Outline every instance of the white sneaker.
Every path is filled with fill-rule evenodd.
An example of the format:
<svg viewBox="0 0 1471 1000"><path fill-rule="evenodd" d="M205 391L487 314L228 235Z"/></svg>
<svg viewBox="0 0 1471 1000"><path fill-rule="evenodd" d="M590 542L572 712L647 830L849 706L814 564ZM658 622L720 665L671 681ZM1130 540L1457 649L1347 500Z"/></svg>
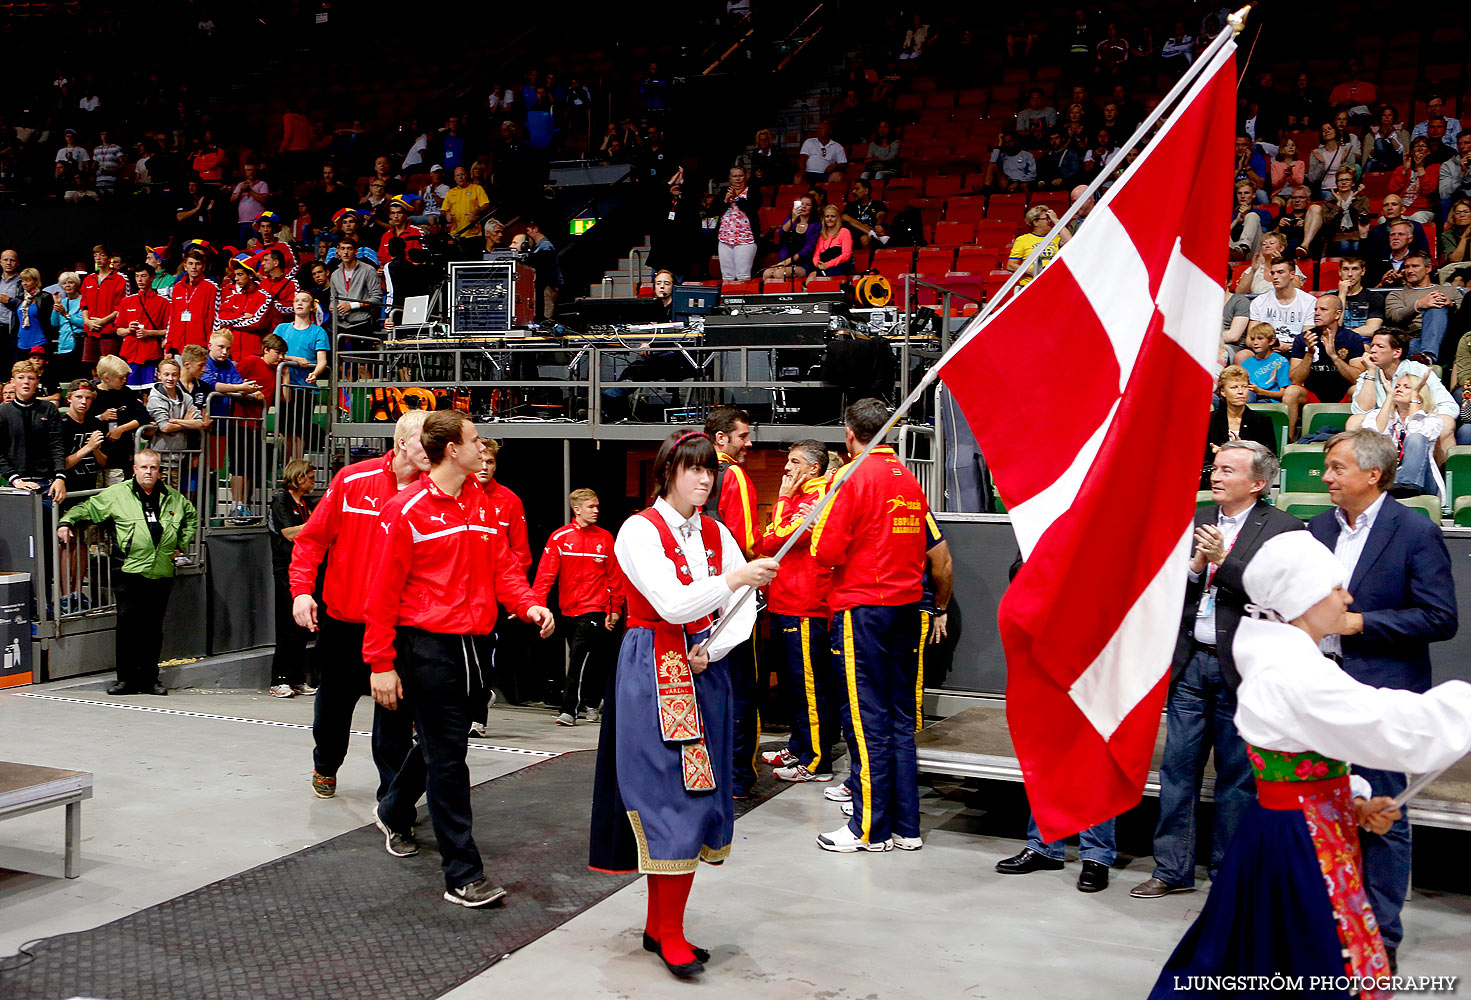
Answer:
<svg viewBox="0 0 1471 1000"><path fill-rule="evenodd" d="M841 853L874 852L886 852L893 849L892 840L887 840L877 843L866 843L853 833L845 823L843 826L832 832L819 835L816 839L819 847L830 852Z"/></svg>
<svg viewBox="0 0 1471 1000"><path fill-rule="evenodd" d="M304 696L313 696L318 692L318 688L309 685L305 683L292 685L292 689L297 695Z"/></svg>
<svg viewBox="0 0 1471 1000"><path fill-rule="evenodd" d="M476 738L484 738L488 735L486 725L478 722L471 722L468 736Z"/></svg>
<svg viewBox="0 0 1471 1000"><path fill-rule="evenodd" d="M833 777L830 772L820 774L812 772L806 767L798 763L789 767L778 767L772 773L778 780L797 783L804 782L831 782Z"/></svg>
<svg viewBox="0 0 1471 1000"><path fill-rule="evenodd" d="M789 767L799 764L799 759L789 751L785 746L775 751L767 751L760 754L761 759L766 765L776 767Z"/></svg>
<svg viewBox="0 0 1471 1000"><path fill-rule="evenodd" d="M838 802L851 802L851 792L846 784L840 784L824 789L823 795L827 800Z"/></svg>
<svg viewBox="0 0 1471 1000"><path fill-rule="evenodd" d="M921 836L911 837L906 837L895 834L891 838L895 847L900 850L909 851L917 851L921 849L923 845Z"/></svg>
<svg viewBox="0 0 1471 1000"><path fill-rule="evenodd" d="M269 693L271 697L280 698L290 698L294 697L296 693L289 684L272 685L269 689Z"/></svg>
<svg viewBox="0 0 1471 1000"><path fill-rule="evenodd" d="M567 713L563 713L558 715L555 721L558 725L570 727L575 725L575 721L573 716Z"/></svg>
<svg viewBox="0 0 1471 1000"><path fill-rule="evenodd" d="M854 814L854 804L850 801L840 803L840 810L843 815L851 818Z"/></svg>

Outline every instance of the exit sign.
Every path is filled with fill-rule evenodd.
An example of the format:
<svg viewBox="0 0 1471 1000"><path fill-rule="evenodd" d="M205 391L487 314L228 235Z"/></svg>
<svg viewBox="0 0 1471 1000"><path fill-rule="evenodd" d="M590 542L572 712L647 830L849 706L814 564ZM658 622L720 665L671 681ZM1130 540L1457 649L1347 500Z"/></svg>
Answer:
<svg viewBox="0 0 1471 1000"><path fill-rule="evenodd" d="M571 221L570 226L570 232L572 236L581 235L592 228L595 224L597 220L594 218L579 218Z"/></svg>

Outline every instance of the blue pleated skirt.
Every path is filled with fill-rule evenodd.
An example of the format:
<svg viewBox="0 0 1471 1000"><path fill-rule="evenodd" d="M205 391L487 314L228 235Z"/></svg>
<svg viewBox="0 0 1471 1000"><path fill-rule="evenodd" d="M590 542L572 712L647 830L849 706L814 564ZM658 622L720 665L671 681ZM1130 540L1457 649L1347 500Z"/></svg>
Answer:
<svg viewBox="0 0 1471 1000"><path fill-rule="evenodd" d="M1253 801L1239 826L1200 914L1165 965L1150 995L1151 999L1189 995L1194 998L1221 996L1239 1000L1266 1000L1284 995L1339 1000L1350 995L1343 991L1307 990L1299 992L1233 990L1217 992L1199 987L1202 980L1190 977L1232 976L1301 977L1305 985L1315 977L1335 978L1345 976L1345 958L1333 908L1304 815L1300 810L1272 810Z"/></svg>

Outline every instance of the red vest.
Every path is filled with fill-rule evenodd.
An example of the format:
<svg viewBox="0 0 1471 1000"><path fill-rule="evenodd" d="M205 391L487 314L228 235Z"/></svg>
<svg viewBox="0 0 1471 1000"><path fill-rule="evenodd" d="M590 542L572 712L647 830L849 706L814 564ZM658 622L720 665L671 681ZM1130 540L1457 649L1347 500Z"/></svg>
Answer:
<svg viewBox="0 0 1471 1000"><path fill-rule="evenodd" d="M686 557L678 547L673 533L664 518L654 508L648 508L636 515L644 517L656 527L666 555L674 564L684 586L692 582ZM654 629L660 624L666 624L645 596L634 586L628 586L626 595L628 604L628 626ZM711 518L701 517L701 536L707 555L710 576L719 576L722 559L719 525ZM710 615L684 626L685 634L695 634L711 626L712 620Z"/></svg>

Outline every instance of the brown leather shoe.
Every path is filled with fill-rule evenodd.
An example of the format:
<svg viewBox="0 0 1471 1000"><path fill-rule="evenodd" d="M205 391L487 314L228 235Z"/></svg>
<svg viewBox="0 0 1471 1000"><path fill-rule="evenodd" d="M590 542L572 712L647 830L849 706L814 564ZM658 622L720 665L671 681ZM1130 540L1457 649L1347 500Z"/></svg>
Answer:
<svg viewBox="0 0 1471 1000"><path fill-rule="evenodd" d="M1130 890L1130 895L1135 898L1157 898L1176 893L1196 891L1194 886L1174 886L1154 876Z"/></svg>

